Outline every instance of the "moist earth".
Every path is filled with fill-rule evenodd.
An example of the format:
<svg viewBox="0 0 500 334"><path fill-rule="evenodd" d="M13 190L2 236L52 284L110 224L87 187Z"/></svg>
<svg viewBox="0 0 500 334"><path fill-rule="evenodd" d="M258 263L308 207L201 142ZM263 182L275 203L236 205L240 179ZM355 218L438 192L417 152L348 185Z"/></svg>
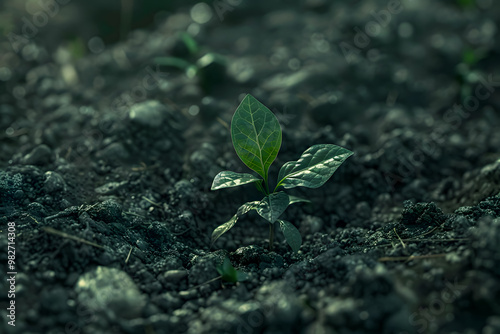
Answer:
<svg viewBox="0 0 500 334"><path fill-rule="evenodd" d="M203 4L179 3L148 28L132 29L116 43L83 43L83 52L60 37L62 29L84 34L85 22L78 21L78 14L91 15L84 3L70 2L34 36L14 41L6 34L0 45L0 185L1 271L8 279L8 241L15 241L15 328L6 315L12 281L1 280L2 333L180 333L348 334L353 333L500 333L500 104L499 39L500 5L495 1L308 1L225 1ZM248 92L274 111L283 128L283 145L270 173L272 181L283 163L296 159L313 144L332 143L355 152L321 189L297 189L292 193L312 201L291 206L283 217L300 229L304 241L299 253L293 253L281 235L276 236L273 252L267 249L268 222L250 212L212 246L209 239L214 228L230 219L242 203L260 199L253 185L210 192L212 178L222 170L249 172L233 151L229 127L234 110ZM227 258L249 278L236 284L213 279L219 276L216 268ZM177 57L197 66L195 74L157 63L157 57ZM3 15L22 13L9 30L22 37L24 10L6 3ZM193 36L200 50L191 52L183 37L186 32ZM6 238L9 226L15 226L15 240Z"/></svg>

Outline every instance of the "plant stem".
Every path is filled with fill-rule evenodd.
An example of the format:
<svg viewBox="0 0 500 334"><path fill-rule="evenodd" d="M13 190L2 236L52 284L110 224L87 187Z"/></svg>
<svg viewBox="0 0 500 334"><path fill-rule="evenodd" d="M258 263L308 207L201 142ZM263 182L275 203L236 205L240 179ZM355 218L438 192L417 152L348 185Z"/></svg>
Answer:
<svg viewBox="0 0 500 334"><path fill-rule="evenodd" d="M268 177L266 174L266 178L264 180L265 185L266 195L269 195L270 194L269 190Z"/></svg>
<svg viewBox="0 0 500 334"><path fill-rule="evenodd" d="M271 252L273 248L274 234L274 224L268 224L270 225L269 234L269 249Z"/></svg>

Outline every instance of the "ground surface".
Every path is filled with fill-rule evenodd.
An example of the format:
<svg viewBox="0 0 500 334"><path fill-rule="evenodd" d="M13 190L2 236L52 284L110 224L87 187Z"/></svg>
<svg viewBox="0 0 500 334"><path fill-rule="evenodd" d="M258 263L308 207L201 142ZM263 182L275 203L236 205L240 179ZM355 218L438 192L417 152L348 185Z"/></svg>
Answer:
<svg viewBox="0 0 500 334"><path fill-rule="evenodd" d="M210 2L212 18L206 22L206 7L180 8L159 17L153 29L131 31L122 41L104 46L98 38L91 43L57 43L61 29L84 34L85 24L58 13L34 35L20 40L4 39L0 60L0 127L1 273L7 273L8 225L15 225L16 327L7 325L8 280L1 280L2 333L305 333L500 333L500 137L499 4L494 1L404 1L400 7L391 7L388 1L331 2L327 1L259 1L226 2L226 11L219 16ZM284 216L301 230L304 242L298 254L294 254L278 234L273 253L267 250L267 223L252 212L209 248L212 229L229 219L243 202L260 199L253 186L210 192L211 179L221 170L248 172L232 149L228 127L234 110L246 92L254 95L277 115L283 127L283 145L270 177L274 179L282 163L296 159L312 144L333 143L356 152L322 188L294 191L314 203L293 205ZM226 64L208 63L193 78L168 66L155 66L154 57L174 56L193 61L209 51L224 56ZM218 281L202 284L218 276L216 267L226 257L250 278L235 285ZM201 50L192 55L177 35L187 31L194 36ZM4 13L22 13L9 29L22 37L24 9L5 7ZM69 3L67 9L76 10L81 4Z"/></svg>

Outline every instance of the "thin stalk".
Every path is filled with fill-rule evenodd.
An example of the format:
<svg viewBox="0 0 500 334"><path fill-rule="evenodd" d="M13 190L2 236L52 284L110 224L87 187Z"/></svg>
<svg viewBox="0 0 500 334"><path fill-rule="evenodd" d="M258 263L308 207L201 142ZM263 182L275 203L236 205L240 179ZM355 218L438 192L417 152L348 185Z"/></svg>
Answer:
<svg viewBox="0 0 500 334"><path fill-rule="evenodd" d="M206 284L208 284L218 280L222 278L222 276L220 276L209 280L205 282L195 286L189 289L189 290L194 289L196 289Z"/></svg>
<svg viewBox="0 0 500 334"><path fill-rule="evenodd" d="M274 224L269 224L270 227L269 232L269 249L271 252L273 248L274 234Z"/></svg>
<svg viewBox="0 0 500 334"><path fill-rule="evenodd" d="M273 193L277 191L277 190L281 185L281 181L279 182L278 183L275 188L274 187Z"/></svg>
<svg viewBox="0 0 500 334"><path fill-rule="evenodd" d="M258 191L260 191L264 196L268 196L267 195L265 188L262 186L262 182L264 181L259 181L256 183L257 187Z"/></svg>
<svg viewBox="0 0 500 334"><path fill-rule="evenodd" d="M266 175L266 178L264 180L265 185L266 195L269 195L270 194L268 180L268 175Z"/></svg>

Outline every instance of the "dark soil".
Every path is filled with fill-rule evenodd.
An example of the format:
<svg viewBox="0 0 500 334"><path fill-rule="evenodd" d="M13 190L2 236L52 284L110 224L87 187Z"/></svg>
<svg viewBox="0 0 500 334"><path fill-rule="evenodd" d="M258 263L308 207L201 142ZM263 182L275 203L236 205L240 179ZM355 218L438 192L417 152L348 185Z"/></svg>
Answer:
<svg viewBox="0 0 500 334"><path fill-rule="evenodd" d="M394 1L213 1L203 5L178 1L152 19L157 7L142 10L129 26L118 29L114 21L98 26L105 1L71 2L58 1L60 10L43 25L33 17L33 8L12 0L3 3L0 51L0 213L1 333L117 333L152 334L299 333L303 334L356 333L500 333L500 40L499 35L500 5L496 0L456 1L407 0L394 7ZM281 164L296 159L312 144L333 143L355 152L321 189L295 188L291 193L310 199L312 204L295 204L283 215L300 229L304 245L294 254L279 233L273 251L267 250L268 224L255 213L248 213L210 249L210 236L215 227L227 221L244 202L261 199L253 185L210 192L212 178L222 170L249 172L233 151L228 126L239 101L249 92L275 112L283 128L283 145L270 175L274 181ZM220 55L202 65L194 77L172 67L155 65L154 57L177 57L193 63L209 52ZM216 268L226 257L250 278L235 284L212 279L219 276ZM191 52L180 36L188 31L199 45L199 51ZM8 243L15 247L15 266L8 268ZM105 36L108 25L127 34L113 43L116 31ZM6 309L15 300L15 323ZM42 25L31 31L25 20ZM120 6L106 9L119 17ZM15 297L8 295L13 288L11 276L15 277ZM15 237L8 238L9 227L15 226Z"/></svg>

